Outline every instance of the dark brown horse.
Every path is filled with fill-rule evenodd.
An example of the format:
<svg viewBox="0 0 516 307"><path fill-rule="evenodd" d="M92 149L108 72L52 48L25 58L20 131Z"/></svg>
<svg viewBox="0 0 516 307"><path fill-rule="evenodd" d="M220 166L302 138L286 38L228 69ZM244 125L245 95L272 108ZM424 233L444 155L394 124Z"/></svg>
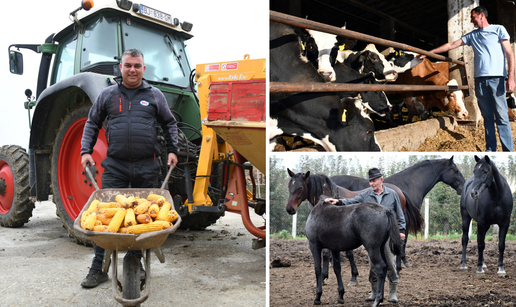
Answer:
<svg viewBox="0 0 516 307"><path fill-rule="evenodd" d="M510 219L513 206L513 199L511 190L506 180L500 173L491 159L487 155L483 158L475 157L477 163L474 169L474 175L466 181L463 192L461 196L460 205L462 220L462 245L463 249L461 263L461 269L467 269L466 260L466 250L469 238L468 235L470 223L472 219L477 221L478 230L477 237L478 252L477 275L483 275L485 266L484 261L483 252L485 248L485 236L491 225L496 223L499 227L499 240L498 247L499 251L497 275L502 276L506 275L503 264L503 258L505 247L505 241L510 223Z"/></svg>
<svg viewBox="0 0 516 307"><path fill-rule="evenodd" d="M292 215L296 213L298 206L305 200L309 201L310 210L312 210L321 195L326 195L335 198L352 198L364 191L352 191L335 185L329 177L319 174L311 175L309 171L305 173L293 173L290 169L286 169L291 178L288 186L289 190L289 196L286 208L287 212ZM384 185L394 190L398 195L405 217L407 227L407 231L415 234L421 230L423 224L423 220L419 210L409 202L407 202L406 198L402 191L397 187L391 184ZM346 255L350 263L352 276L349 285L352 286L357 284L358 271L354 259L353 251L346 251ZM328 278L328 262L327 253L323 254L323 277Z"/></svg>

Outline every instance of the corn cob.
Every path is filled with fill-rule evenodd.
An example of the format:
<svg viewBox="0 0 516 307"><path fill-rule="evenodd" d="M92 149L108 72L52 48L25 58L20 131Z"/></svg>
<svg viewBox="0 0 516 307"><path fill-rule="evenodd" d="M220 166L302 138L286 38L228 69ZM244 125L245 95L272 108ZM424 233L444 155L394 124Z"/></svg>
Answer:
<svg viewBox="0 0 516 307"><path fill-rule="evenodd" d="M129 202L129 206L130 208L134 208L134 207L138 206L138 201L136 197L132 196L131 196L127 198Z"/></svg>
<svg viewBox="0 0 516 307"><path fill-rule="evenodd" d="M150 206L148 210L148 213L152 218L156 218L159 213L160 210L158 205L156 204L154 204Z"/></svg>
<svg viewBox="0 0 516 307"><path fill-rule="evenodd" d="M150 215L148 214L139 214L141 215L137 215L136 218L137 222L141 224L146 224L152 222L152 219Z"/></svg>
<svg viewBox="0 0 516 307"><path fill-rule="evenodd" d="M156 215L156 220L166 220L168 213L171 209L171 203L166 201L165 202L161 208L157 216Z"/></svg>
<svg viewBox="0 0 516 307"><path fill-rule="evenodd" d="M96 222L96 217L97 213L96 212L92 212L94 213L89 214L86 219L85 221L85 225L84 229L89 230L93 230L94 227Z"/></svg>
<svg viewBox="0 0 516 307"><path fill-rule="evenodd" d="M130 206L130 202L129 199L124 196L119 194L119 195L116 196L116 202L123 208L128 208Z"/></svg>
<svg viewBox="0 0 516 307"><path fill-rule="evenodd" d="M97 216L97 220L101 221L103 225L109 225L110 221L111 223L112 217L108 218L105 214L98 214Z"/></svg>
<svg viewBox="0 0 516 307"><path fill-rule="evenodd" d="M86 212L85 210L81 216L81 228L85 229L85 223L86 219L90 213L86 210Z"/></svg>
<svg viewBox="0 0 516 307"><path fill-rule="evenodd" d="M102 226L103 225L101 221L99 219L98 221L98 217L97 219L96 217L95 226Z"/></svg>
<svg viewBox="0 0 516 307"><path fill-rule="evenodd" d="M170 210L167 215L165 219L162 220L164 221L171 222L171 223L175 222L178 218L178 214L176 210Z"/></svg>
<svg viewBox="0 0 516 307"><path fill-rule="evenodd" d="M172 225L172 223L167 221L155 221L149 224L156 224L161 225L162 229L167 229L171 227Z"/></svg>
<svg viewBox="0 0 516 307"><path fill-rule="evenodd" d="M146 213L151 204L149 201L145 200L145 201L138 205L134 210L135 214L138 215Z"/></svg>
<svg viewBox="0 0 516 307"><path fill-rule="evenodd" d="M120 227L118 231L118 233L127 233L127 227Z"/></svg>
<svg viewBox="0 0 516 307"><path fill-rule="evenodd" d="M134 211L132 208L128 208L126 211L124 222L124 226L127 227L132 226L137 224Z"/></svg>
<svg viewBox="0 0 516 307"><path fill-rule="evenodd" d="M132 226L127 228L127 233L130 234L139 234L147 232L163 230L163 226L159 222L158 224L152 223L148 223L150 224L140 224Z"/></svg>
<svg viewBox="0 0 516 307"><path fill-rule="evenodd" d="M114 202L102 202L97 205L97 210L102 210L110 208L119 208L118 203Z"/></svg>
<svg viewBox="0 0 516 307"><path fill-rule="evenodd" d="M95 201L94 199L88 208L87 211L90 213L97 211L97 206L100 202L99 200L95 199Z"/></svg>
<svg viewBox="0 0 516 307"><path fill-rule="evenodd" d="M116 233L122 224L125 216L126 210L126 209L121 208L123 209L119 209L117 213L114 216L112 220L108 225L110 232L112 232Z"/></svg>
<svg viewBox="0 0 516 307"><path fill-rule="evenodd" d="M104 225L100 225L102 226L95 226L93 229L93 231L104 232L109 232L108 226Z"/></svg>
<svg viewBox="0 0 516 307"><path fill-rule="evenodd" d="M99 210L98 212L99 214L103 214L107 217L110 218L114 216L117 212L123 209L124 208L106 208L108 209Z"/></svg>
<svg viewBox="0 0 516 307"><path fill-rule="evenodd" d="M157 201L157 202L161 207L166 200L164 196L155 194L150 194L147 196L147 200L151 201L153 200Z"/></svg>

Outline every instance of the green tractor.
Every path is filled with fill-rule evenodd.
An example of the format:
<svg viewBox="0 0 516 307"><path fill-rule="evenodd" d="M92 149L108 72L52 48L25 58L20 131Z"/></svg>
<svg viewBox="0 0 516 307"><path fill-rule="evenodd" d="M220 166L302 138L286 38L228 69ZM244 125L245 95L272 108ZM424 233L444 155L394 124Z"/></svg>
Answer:
<svg viewBox="0 0 516 307"><path fill-rule="evenodd" d="M178 166L174 170L168 185L176 209L183 217L182 228L202 229L214 223L224 212L223 206L217 206L220 193L216 187L222 181L213 175L207 193L211 202L206 210L191 213L183 204L190 194L195 180L202 137L201 115L194 77L194 67L190 60L187 43L191 37L192 24L177 19L166 13L126 0L114 0L110 3L93 7L92 0L83 0L81 7L72 12L73 23L56 34L50 35L42 45L15 44L9 47L10 73L22 75L24 69L21 49L28 49L41 54L35 101L30 90L25 91L28 99L24 107L30 111L34 107L28 151L17 145L5 145L0 148L0 225L7 227L20 227L29 221L36 201L48 200L50 194L57 207L57 213L71 238L79 243L91 244L90 239L73 230L73 223L95 189L82 168L80 161L81 137L90 107L102 90L115 82L114 78L120 75L119 65L123 51L130 48L140 49L145 57L146 72L143 78L163 92L173 113L178 121L180 153ZM92 155L95 161L101 161L106 157L107 145L104 127L100 133ZM223 163L214 162L209 171L216 175L222 173ZM103 169L93 167L92 172L100 187ZM163 166L160 181L164 180L166 173L166 156L158 157ZM77 12L83 9L89 11L78 20ZM164 139L161 135L160 140L165 147Z"/></svg>

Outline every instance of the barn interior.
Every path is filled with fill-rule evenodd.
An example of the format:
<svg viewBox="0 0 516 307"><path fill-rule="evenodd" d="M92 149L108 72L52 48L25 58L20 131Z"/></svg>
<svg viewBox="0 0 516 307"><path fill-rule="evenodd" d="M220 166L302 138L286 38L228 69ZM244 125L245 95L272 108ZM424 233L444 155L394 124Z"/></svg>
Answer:
<svg viewBox="0 0 516 307"><path fill-rule="evenodd" d="M434 49L448 41L448 0L398 0L394 1L376 0L278 0L270 2L270 10L279 12L323 23L334 26L341 27L345 24L347 29L358 32L428 50ZM491 24L499 23L497 14L500 7L508 3L514 5L514 1L500 0L483 0L478 3L487 8L489 15L488 19ZM353 50L362 50L367 43L359 41ZM378 47L379 51L385 48ZM511 37L512 42L515 37Z"/></svg>

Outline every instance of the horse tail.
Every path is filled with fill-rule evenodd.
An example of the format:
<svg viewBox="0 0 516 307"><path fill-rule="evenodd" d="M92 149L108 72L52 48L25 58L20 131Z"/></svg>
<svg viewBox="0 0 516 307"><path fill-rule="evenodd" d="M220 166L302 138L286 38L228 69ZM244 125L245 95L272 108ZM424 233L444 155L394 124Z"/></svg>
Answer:
<svg viewBox="0 0 516 307"><path fill-rule="evenodd" d="M400 256L402 252L402 242L400 237L400 233L397 220L395 214L392 210L388 210L387 212L388 222L388 234L390 239L389 241L391 251L397 256Z"/></svg>
<svg viewBox="0 0 516 307"><path fill-rule="evenodd" d="M414 235L421 231L424 224L424 221L420 210L412 203L408 197L404 197L406 198L406 203L404 213L406 224L407 230L407 234L410 233Z"/></svg>

